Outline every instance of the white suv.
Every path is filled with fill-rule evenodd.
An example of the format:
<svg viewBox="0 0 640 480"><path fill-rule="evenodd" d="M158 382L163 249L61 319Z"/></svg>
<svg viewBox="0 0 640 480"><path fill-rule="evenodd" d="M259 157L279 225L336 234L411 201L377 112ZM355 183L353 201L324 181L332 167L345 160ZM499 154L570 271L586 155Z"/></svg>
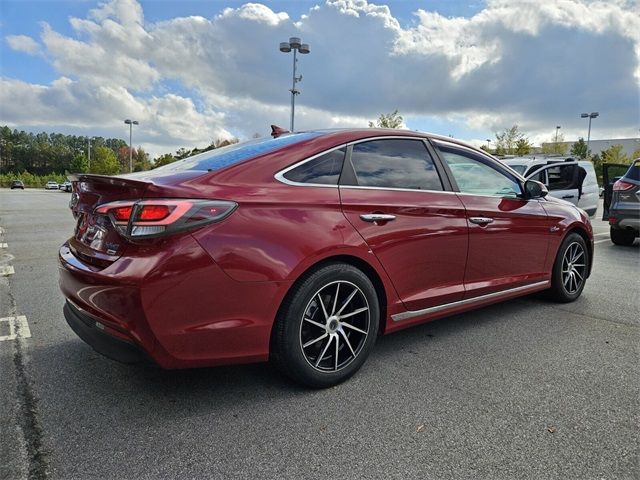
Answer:
<svg viewBox="0 0 640 480"><path fill-rule="evenodd" d="M591 218L596 214L599 196L599 186L593 164L589 161L576 161L572 159L528 158L523 157L500 160L505 164L525 178L540 181L547 186L550 196L566 200L586 211ZM587 174L580 185L577 167L582 167Z"/></svg>
<svg viewBox="0 0 640 480"><path fill-rule="evenodd" d="M50 190L58 190L58 183L54 181L48 181L45 187L45 189Z"/></svg>

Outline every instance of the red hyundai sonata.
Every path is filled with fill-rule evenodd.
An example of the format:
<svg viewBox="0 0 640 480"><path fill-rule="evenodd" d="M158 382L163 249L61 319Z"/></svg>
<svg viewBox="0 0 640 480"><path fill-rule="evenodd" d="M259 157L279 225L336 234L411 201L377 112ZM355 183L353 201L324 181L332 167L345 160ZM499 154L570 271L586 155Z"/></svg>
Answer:
<svg viewBox="0 0 640 480"><path fill-rule="evenodd" d="M105 356L128 363L148 357L166 369L272 360L281 370L299 382L315 387L330 386L346 379L363 365L378 336L440 317L543 290L561 303L579 298L592 266L593 234L587 214L569 203L546 196L545 185L523 178L481 150L449 138L409 131L365 129L312 131L254 140L210 151L147 172L118 176L78 175L73 178L73 193L70 206L78 223L73 236L60 248L60 287L67 300L64 311L67 322L79 337Z"/></svg>

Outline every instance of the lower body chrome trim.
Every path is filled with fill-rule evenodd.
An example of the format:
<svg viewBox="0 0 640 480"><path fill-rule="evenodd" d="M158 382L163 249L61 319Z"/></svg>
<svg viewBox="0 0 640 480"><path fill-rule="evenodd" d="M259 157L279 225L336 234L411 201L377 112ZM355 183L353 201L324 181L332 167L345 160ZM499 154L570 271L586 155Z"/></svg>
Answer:
<svg viewBox="0 0 640 480"><path fill-rule="evenodd" d="M543 281L510 289L479 296L450 303L435 306L419 310L402 312L391 316L393 321L400 321L424 315L467 305L471 305L492 299L510 295L516 293L537 290L544 286L550 286L550 281L548 280Z"/></svg>

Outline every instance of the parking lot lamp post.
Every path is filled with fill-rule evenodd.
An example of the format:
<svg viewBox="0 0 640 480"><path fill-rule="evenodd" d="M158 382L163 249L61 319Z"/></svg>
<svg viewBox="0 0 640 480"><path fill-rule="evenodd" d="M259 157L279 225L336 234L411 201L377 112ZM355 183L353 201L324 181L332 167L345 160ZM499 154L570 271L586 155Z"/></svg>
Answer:
<svg viewBox="0 0 640 480"><path fill-rule="evenodd" d="M562 127L560 126L556 126L555 141L556 145L558 141L558 135L559 129Z"/></svg>
<svg viewBox="0 0 640 480"><path fill-rule="evenodd" d="M132 163L132 127L134 124L138 126L139 122L134 120L127 119L123 122L131 127L130 128L130 132L129 151L129 162L130 172L134 171L133 170Z"/></svg>
<svg viewBox="0 0 640 480"><path fill-rule="evenodd" d="M90 161L91 143L91 138L89 137L87 137L88 145L87 155L88 165L88 170L90 170Z"/></svg>
<svg viewBox="0 0 640 480"><path fill-rule="evenodd" d="M281 52L286 53L293 51L293 69L292 88L290 89L291 95L291 108L290 131L294 132L295 100L295 96L301 93L296 88L296 84L302 80L302 75L296 77L297 67L297 53L304 54L310 53L310 49L308 44L303 44L300 38L296 37L291 37L288 42L281 42L279 48Z"/></svg>
<svg viewBox="0 0 640 480"><path fill-rule="evenodd" d="M587 156L589 155L590 135L591 127L591 123L592 119L596 118L599 116L599 112L594 112L590 113L583 113L581 114L581 118L589 118L588 129L587 150Z"/></svg>

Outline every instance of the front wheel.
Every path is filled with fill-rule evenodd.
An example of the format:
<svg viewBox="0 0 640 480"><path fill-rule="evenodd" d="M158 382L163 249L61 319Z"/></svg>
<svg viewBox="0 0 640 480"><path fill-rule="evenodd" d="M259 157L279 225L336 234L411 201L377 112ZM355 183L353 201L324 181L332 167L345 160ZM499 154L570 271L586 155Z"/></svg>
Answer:
<svg viewBox="0 0 640 480"><path fill-rule="evenodd" d="M554 263L552 275L552 284L550 290L551 297L555 300L561 302L571 302L577 299L581 294L585 285L590 261L589 254L585 241L578 233L570 233L564 240L559 249Z"/></svg>
<svg viewBox="0 0 640 480"><path fill-rule="evenodd" d="M299 281L283 304L274 328L272 347L272 359L279 369L294 380L312 387L327 387L342 382L352 375L362 366L372 349L377 336L380 311L376 291L368 277L360 270L348 264L334 263L323 267Z"/></svg>

